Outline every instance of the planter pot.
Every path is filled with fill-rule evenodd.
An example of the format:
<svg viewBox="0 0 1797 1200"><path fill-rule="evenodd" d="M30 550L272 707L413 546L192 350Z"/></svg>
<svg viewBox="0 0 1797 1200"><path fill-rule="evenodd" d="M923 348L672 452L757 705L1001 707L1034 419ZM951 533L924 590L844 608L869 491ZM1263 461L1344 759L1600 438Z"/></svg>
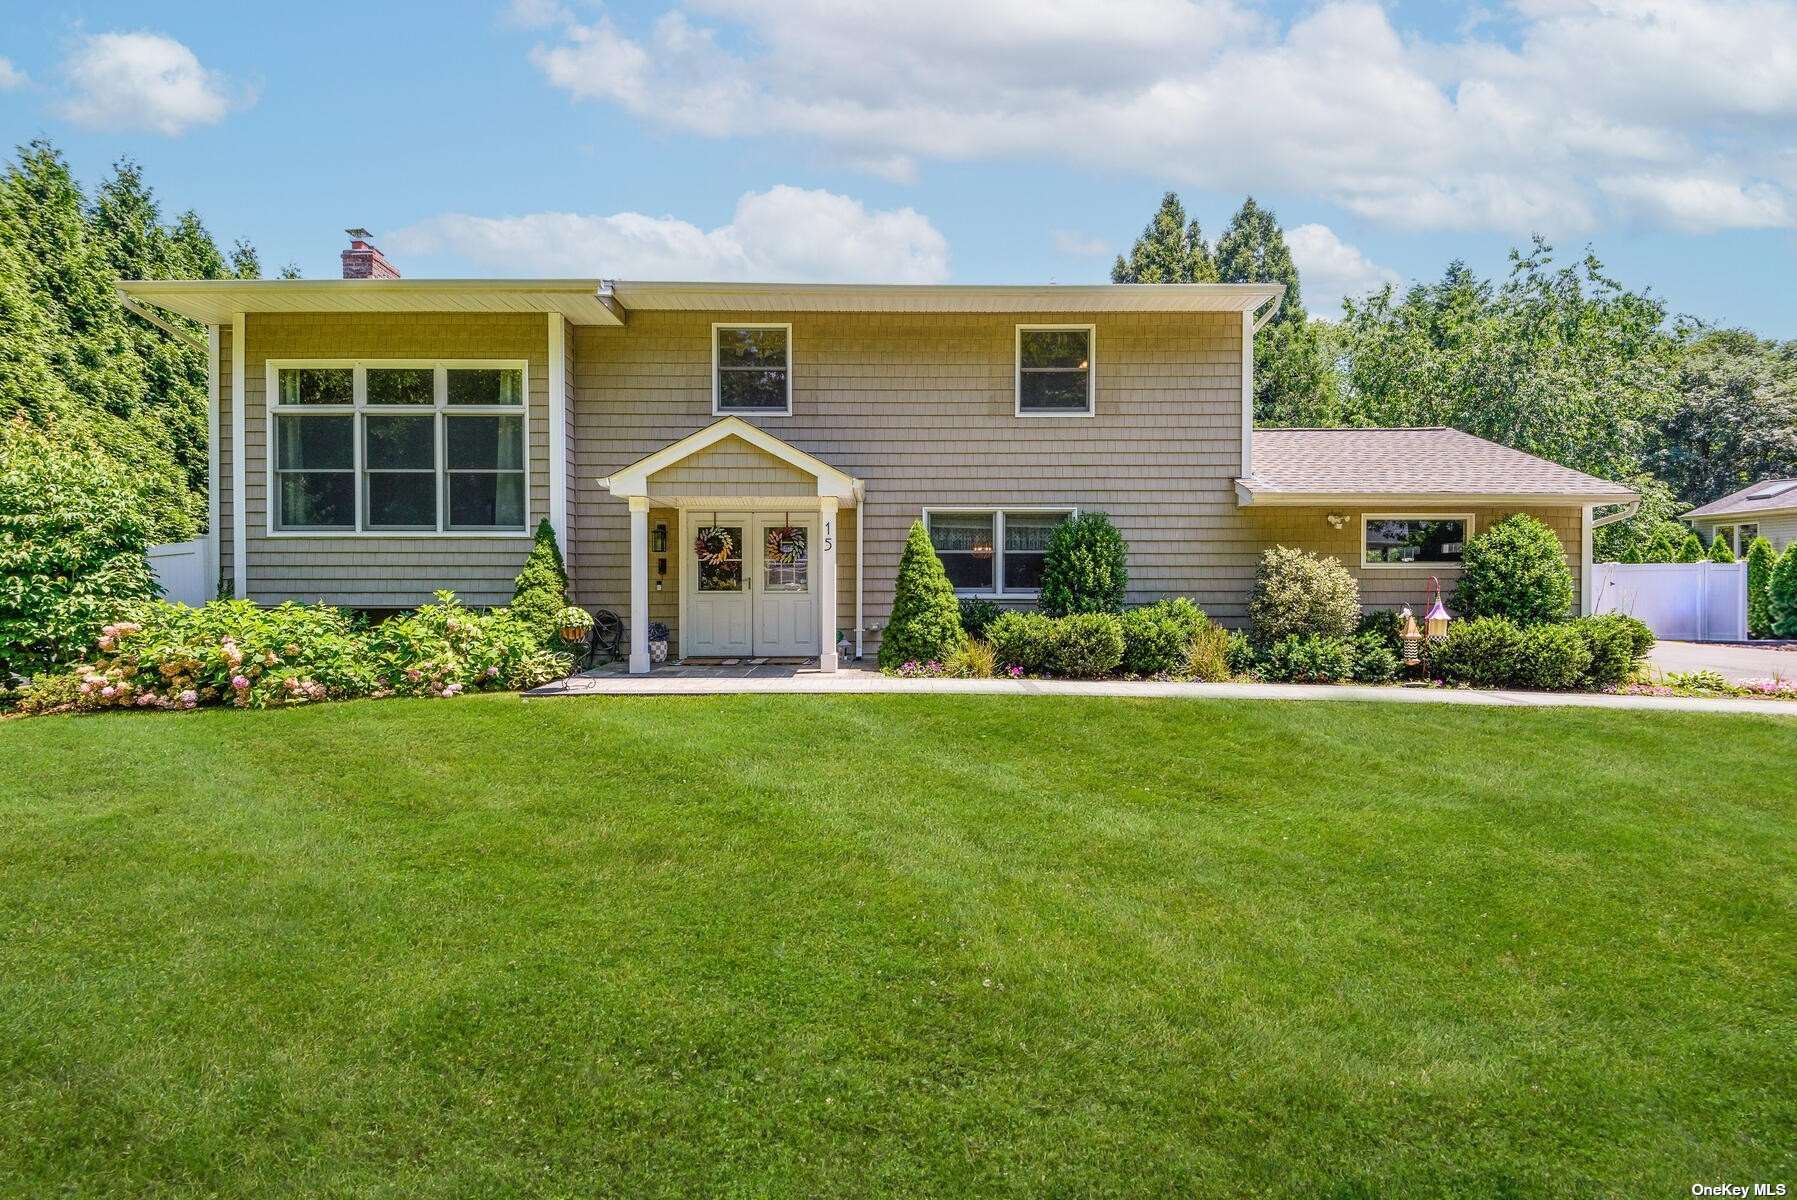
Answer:
<svg viewBox="0 0 1797 1200"><path fill-rule="evenodd" d="M586 641L590 633L590 627L585 628L579 627L565 627L560 630L561 639L570 644L580 644Z"/></svg>
<svg viewBox="0 0 1797 1200"><path fill-rule="evenodd" d="M668 640L653 640L648 642L648 651L650 659L653 664L660 664L666 662L669 646Z"/></svg>

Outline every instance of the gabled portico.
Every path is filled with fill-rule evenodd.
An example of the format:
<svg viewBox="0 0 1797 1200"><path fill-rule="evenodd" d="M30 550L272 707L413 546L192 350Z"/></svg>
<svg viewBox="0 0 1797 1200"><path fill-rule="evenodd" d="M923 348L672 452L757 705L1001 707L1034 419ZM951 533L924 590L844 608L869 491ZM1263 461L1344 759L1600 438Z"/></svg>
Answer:
<svg viewBox="0 0 1797 1200"><path fill-rule="evenodd" d="M680 555L679 621L682 655L692 655L696 646L707 653L747 657L762 653L817 655L819 670L836 670L838 520L841 508L859 508L863 482L738 417L725 417L600 480L600 485L629 504L630 636L629 671L645 674L650 668L647 634L651 574L648 514L655 507L679 512L678 535L667 552ZM860 626L859 542L856 538L856 626Z"/></svg>

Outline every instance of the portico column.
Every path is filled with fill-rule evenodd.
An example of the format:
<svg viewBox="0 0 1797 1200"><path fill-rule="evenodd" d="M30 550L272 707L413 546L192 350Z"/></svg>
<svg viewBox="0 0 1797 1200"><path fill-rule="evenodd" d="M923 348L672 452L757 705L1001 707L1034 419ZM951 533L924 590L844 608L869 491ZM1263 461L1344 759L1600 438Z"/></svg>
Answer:
<svg viewBox="0 0 1797 1200"><path fill-rule="evenodd" d="M838 667L837 640L837 582L836 545L838 538L838 500L833 497L820 498L820 545L815 559L816 587L818 597L820 634L819 667L820 671L835 671Z"/></svg>
<svg viewBox="0 0 1797 1200"><path fill-rule="evenodd" d="M629 559L630 605L629 628L630 644L628 671L633 674L649 673L650 667L647 633L648 612L648 529L649 499L645 496L630 496L629 501Z"/></svg>

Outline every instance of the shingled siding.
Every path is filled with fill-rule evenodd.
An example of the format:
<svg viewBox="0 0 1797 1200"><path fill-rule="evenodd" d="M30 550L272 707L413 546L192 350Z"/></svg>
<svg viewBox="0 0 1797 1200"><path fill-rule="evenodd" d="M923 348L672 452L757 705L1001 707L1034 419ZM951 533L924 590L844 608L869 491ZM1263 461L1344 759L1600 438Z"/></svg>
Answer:
<svg viewBox="0 0 1797 1200"><path fill-rule="evenodd" d="M529 447L528 528L548 511L547 323L542 313L512 315L416 314L250 314L247 319L245 371L245 501L249 598L266 604L292 599L373 608L410 607L429 600L433 591L447 587L469 604L488 605L509 602L513 581L531 544L529 533L511 537L268 536L266 365L268 359L527 359L527 442Z"/></svg>
<svg viewBox="0 0 1797 1200"><path fill-rule="evenodd" d="M1429 577L1438 577L1451 609L1452 593L1461 568L1456 565L1369 568L1361 565L1361 520L1364 511L1424 516L1434 513L1449 515L1472 512L1475 534L1518 511L1537 517L1555 531L1565 551L1574 586L1574 612L1578 612L1578 594L1581 582L1581 508L1532 508L1384 505L1372 510L1323 507L1256 507L1243 510L1244 521L1263 546L1284 545L1335 557L1348 567L1360 585L1362 602L1366 608L1397 608L1408 604L1420 615L1430 595ZM1348 519L1342 530L1334 530L1326 519L1331 512L1345 514Z"/></svg>
<svg viewBox="0 0 1797 1200"><path fill-rule="evenodd" d="M1185 593L1225 620L1242 616L1258 544L1237 509L1232 481L1240 472L1240 318L1237 314L1015 315L757 314L754 320L792 322L793 416L746 419L866 483L865 621L870 629L885 623L904 534L925 508L1064 505L1105 510L1118 523L1131 545L1132 601ZM576 462L571 522L580 603L624 612L628 609L627 508L596 486L596 480L712 422L710 325L741 314L636 312L620 329L584 327L575 330ZM1096 324L1096 417L1021 418L1014 415L1015 326L1019 323ZM839 626L853 626L853 509L840 517ZM673 606L661 598L657 618Z"/></svg>

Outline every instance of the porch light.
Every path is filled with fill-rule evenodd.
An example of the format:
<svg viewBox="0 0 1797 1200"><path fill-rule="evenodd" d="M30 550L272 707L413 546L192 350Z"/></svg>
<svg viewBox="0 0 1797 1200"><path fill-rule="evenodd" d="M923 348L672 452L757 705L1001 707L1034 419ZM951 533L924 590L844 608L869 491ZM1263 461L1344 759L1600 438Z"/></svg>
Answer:
<svg viewBox="0 0 1797 1200"><path fill-rule="evenodd" d="M1451 616L1442 601L1440 584L1437 578L1431 576L1430 583L1435 589L1434 601L1425 616L1425 623L1428 638L1432 641L1438 640L1447 636Z"/></svg>

